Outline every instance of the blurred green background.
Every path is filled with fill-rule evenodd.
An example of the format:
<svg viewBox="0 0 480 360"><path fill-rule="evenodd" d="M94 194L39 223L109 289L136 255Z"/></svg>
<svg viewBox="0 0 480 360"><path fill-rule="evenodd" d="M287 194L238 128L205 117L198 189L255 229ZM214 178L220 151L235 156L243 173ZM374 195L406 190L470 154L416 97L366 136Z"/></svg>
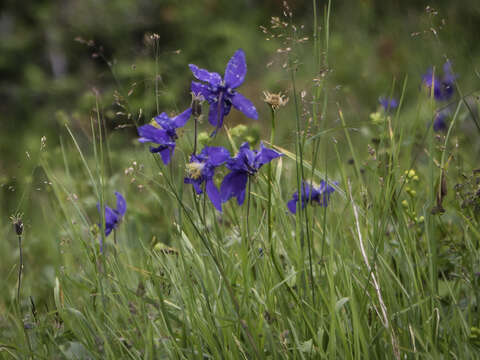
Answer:
<svg viewBox="0 0 480 360"><path fill-rule="evenodd" d="M35 0L3 1L0 13L0 227L5 235L0 246L0 271L14 283L14 271L17 247L8 217L18 210L24 213L28 238L26 246L28 270L44 275L36 281L36 294L41 293L42 282L52 282L57 244L62 241L61 226L51 211L48 180L38 164L42 136L46 137L51 167L78 164L80 159L63 158L59 145L73 147L63 124L68 123L83 149L90 149L90 117L95 115L95 91L99 94L99 106L107 128L107 138L112 158L109 175L118 178L124 171L123 165L130 160L136 137L135 122L141 107L143 115L138 122L143 123L155 115L155 49L158 49L159 111L181 111L190 103L189 84L192 77L186 64L193 63L210 70L222 73L227 61L236 49L243 48L246 52L249 71L240 91L254 102L260 113L260 123L243 119L235 110L228 118L229 126L241 121L267 135L270 111L262 102L262 90L291 92L288 73L282 67L283 55L276 51L283 46L278 39L267 40L259 26L269 27L271 16L282 17L283 0L225 0L137 0L65 0L59 1ZM421 77L430 66L442 67L446 54L452 61L464 94L478 89L480 2L476 0L423 2L415 1L350 0L332 2L328 63L324 70L329 77L329 100L335 113L336 102L342 106L349 122L361 126L378 106L378 97L390 93L395 79L394 96L399 97L404 79L408 76L405 111L416 106L415 99L421 91ZM299 90L311 91L313 62L311 38L313 27L312 1L289 1L299 33L310 38L295 51L299 61ZM293 141L294 109L286 109L279 125L280 144L290 149ZM153 46L150 34L160 35L157 47ZM128 109L123 109L117 102L128 97ZM85 201L94 209L94 195ZM319 8L325 8L328 2L318 0ZM326 36L322 26L320 36ZM418 128L425 128L426 120ZM323 20L323 10L318 17ZM336 123L334 114L330 121Z"/></svg>

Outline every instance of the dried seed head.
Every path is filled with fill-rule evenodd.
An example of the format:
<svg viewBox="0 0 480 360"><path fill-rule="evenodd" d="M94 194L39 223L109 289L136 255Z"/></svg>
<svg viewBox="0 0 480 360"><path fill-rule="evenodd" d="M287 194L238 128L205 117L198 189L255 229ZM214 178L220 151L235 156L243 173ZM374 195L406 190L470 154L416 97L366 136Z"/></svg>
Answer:
<svg viewBox="0 0 480 360"><path fill-rule="evenodd" d="M20 236L23 234L23 222L22 220L23 214L19 213L15 214L17 215L12 215L10 218L15 229L17 235Z"/></svg>
<svg viewBox="0 0 480 360"><path fill-rule="evenodd" d="M263 91L264 97L264 102L265 102L270 105L273 111L275 111L280 107L285 106L288 102L289 98L282 94L281 92L277 93L271 93L267 91Z"/></svg>

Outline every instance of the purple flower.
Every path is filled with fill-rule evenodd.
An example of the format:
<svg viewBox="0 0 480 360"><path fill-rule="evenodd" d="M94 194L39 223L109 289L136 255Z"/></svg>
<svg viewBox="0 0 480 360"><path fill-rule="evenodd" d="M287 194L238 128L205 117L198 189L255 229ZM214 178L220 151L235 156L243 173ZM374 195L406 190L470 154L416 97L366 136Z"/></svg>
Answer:
<svg viewBox="0 0 480 360"><path fill-rule="evenodd" d="M432 69L429 69L423 77L423 82L431 92L432 87L433 85L433 92L434 98L438 101L447 101L453 96L456 76L452 71L450 61L446 61L443 67L443 77L434 76Z"/></svg>
<svg viewBox="0 0 480 360"><path fill-rule="evenodd" d="M308 203L318 203L320 206L327 207L331 194L335 191L334 187L328 184L323 180L321 180L319 187L316 188L312 185L308 183L304 182L302 183L301 196L301 202L302 210L306 205ZM291 200L287 204L288 209L292 214L296 214L298 199L299 201L298 190L293 195Z"/></svg>
<svg viewBox="0 0 480 360"><path fill-rule="evenodd" d="M246 184L249 176L253 176L263 165L278 157L284 155L274 150L265 147L261 141L259 151L251 150L248 142L243 142L236 157L228 159L226 166L231 172L225 176L221 184L220 193L222 202L227 202L231 197L236 197L239 205L243 204L245 197Z"/></svg>
<svg viewBox="0 0 480 360"><path fill-rule="evenodd" d="M138 128L138 132L140 136L139 141L143 143L150 142L160 145L157 147L150 147L150 151L153 153L160 153L162 159L164 164L168 164L174 152L177 138L176 129L184 126L191 116L192 111L191 107L175 117L171 118L164 112L154 118L159 127L150 124L144 125Z"/></svg>
<svg viewBox="0 0 480 360"><path fill-rule="evenodd" d="M230 154L228 150L222 147L204 147L198 155L191 154L190 164L187 164L188 177L184 177L184 183L192 184L197 194L203 193L201 186L205 181L205 191L212 203L218 211L222 212L221 199L220 194L213 180L215 168L220 166L228 160L230 156Z"/></svg>
<svg viewBox="0 0 480 360"><path fill-rule="evenodd" d="M443 110L436 113L434 118L433 127L434 131L437 132L442 131L446 131L447 129L447 124L446 119L449 115L448 111Z"/></svg>
<svg viewBox="0 0 480 360"><path fill-rule="evenodd" d="M126 207L126 202L123 196L119 192L115 192L115 194L117 201L116 205L116 209L113 209L108 206L105 206L105 236L107 236L117 227L124 215L126 211L127 205ZM100 214L101 212L100 203L97 203L97 208ZM98 225L101 227L101 224Z"/></svg>
<svg viewBox="0 0 480 360"><path fill-rule="evenodd" d="M383 96L379 98L379 102L382 107L383 107L385 112L387 112L397 108L398 104L397 100L393 98L391 98L387 99L387 98Z"/></svg>
<svg viewBox="0 0 480 360"><path fill-rule="evenodd" d="M197 67L196 65L190 64L189 67L195 77L203 83L192 81L191 86L192 93L196 95L202 95L209 104L209 114L208 118L210 123L215 129L212 136L222 127L224 117L229 114L232 105L248 117L257 120L258 116L257 110L251 101L235 90L243 83L247 69L244 50L238 49L229 61L226 67L224 79L217 73L208 71Z"/></svg>

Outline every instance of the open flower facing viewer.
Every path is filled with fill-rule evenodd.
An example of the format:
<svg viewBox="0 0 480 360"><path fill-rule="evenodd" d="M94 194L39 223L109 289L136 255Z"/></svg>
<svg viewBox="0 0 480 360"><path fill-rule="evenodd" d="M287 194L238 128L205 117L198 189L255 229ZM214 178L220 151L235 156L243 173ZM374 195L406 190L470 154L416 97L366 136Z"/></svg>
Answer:
<svg viewBox="0 0 480 360"><path fill-rule="evenodd" d="M218 130L222 127L224 117L229 114L232 105L246 116L255 120L258 120L258 113L253 103L236 90L244 81L247 69L244 50L238 49L229 61L225 70L224 80L217 72L210 72L195 65L191 64L189 66L194 76L203 83L192 81L191 86L192 93L196 95L201 95L210 105L208 119L210 123L215 129L212 135L215 135Z"/></svg>

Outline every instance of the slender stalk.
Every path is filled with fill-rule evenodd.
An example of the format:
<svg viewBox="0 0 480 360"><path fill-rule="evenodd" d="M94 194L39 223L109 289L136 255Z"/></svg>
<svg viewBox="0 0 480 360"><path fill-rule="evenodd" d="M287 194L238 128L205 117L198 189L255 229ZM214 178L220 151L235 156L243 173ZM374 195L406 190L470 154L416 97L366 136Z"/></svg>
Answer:
<svg viewBox="0 0 480 360"><path fill-rule="evenodd" d="M247 200L246 219L246 241L248 246L248 250L250 249L250 245L251 241L250 240L249 221L250 206L251 196L251 180L249 175L247 182Z"/></svg>
<svg viewBox="0 0 480 360"><path fill-rule="evenodd" d="M22 241L22 235L18 235L19 253L20 251L19 260L19 264L18 279L17 298L17 302L20 303L21 285L21 281L23 266L23 260Z"/></svg>
<svg viewBox="0 0 480 360"><path fill-rule="evenodd" d="M194 119L194 142L193 155L196 155L197 148L197 144L198 128L198 117L195 116Z"/></svg>
<svg viewBox="0 0 480 360"><path fill-rule="evenodd" d="M272 240L272 230L273 226L272 215L272 180L273 182L272 165L270 161L268 164L268 205L267 209L268 227L268 236L269 244ZM271 111L271 125L270 144L274 146L275 132L275 112L273 108L274 107L270 107Z"/></svg>

